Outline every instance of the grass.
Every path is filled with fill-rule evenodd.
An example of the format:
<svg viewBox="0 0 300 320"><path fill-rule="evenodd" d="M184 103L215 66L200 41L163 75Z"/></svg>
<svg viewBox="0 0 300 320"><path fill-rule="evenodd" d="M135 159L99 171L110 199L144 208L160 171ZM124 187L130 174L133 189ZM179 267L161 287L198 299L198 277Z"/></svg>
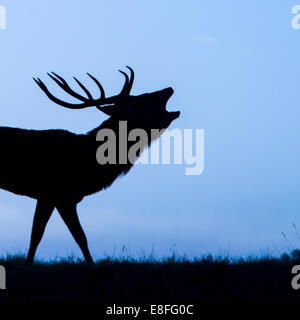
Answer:
<svg viewBox="0 0 300 320"><path fill-rule="evenodd" d="M0 259L0 265L5 266L7 277L7 290L0 290L0 301L47 301L51 300L60 301L133 301L137 302L158 301L226 301L230 300L239 301L271 301L275 300L288 301L300 299L300 291L293 290L291 286L292 275L291 270L294 265L300 264L300 250L294 250L289 254L285 254L278 258L267 256L259 258L251 257L244 259L233 259L222 257L203 256L192 261L174 254L168 258L162 259L151 258L135 259L127 257L119 258L109 258L97 261L94 266L86 264L81 260L74 257L66 259L47 262L37 262L32 265L26 265L24 256L9 256Z"/></svg>

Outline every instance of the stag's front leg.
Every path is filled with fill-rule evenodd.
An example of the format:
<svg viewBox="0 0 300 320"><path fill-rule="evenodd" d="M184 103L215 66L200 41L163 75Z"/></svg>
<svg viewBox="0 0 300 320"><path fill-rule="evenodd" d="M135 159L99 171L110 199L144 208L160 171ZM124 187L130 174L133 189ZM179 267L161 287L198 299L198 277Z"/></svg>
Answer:
<svg viewBox="0 0 300 320"><path fill-rule="evenodd" d="M62 218L70 231L76 242L79 246L84 256L85 260L89 263L93 263L93 262L88 246L87 239L83 230L80 224L75 203L64 203L56 206Z"/></svg>
<svg viewBox="0 0 300 320"><path fill-rule="evenodd" d="M36 209L34 217L32 229L30 246L26 261L29 263L33 262L36 251L37 248L41 240L45 230L46 225L55 207L52 203L46 200L38 200L37 202Z"/></svg>

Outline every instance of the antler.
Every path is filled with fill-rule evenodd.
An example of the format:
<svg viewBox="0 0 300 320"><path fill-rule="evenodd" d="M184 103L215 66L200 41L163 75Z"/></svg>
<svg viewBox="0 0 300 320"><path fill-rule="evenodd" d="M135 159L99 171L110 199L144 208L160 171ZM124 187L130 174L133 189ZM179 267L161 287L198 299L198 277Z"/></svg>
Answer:
<svg viewBox="0 0 300 320"><path fill-rule="evenodd" d="M118 95L106 98L104 89L98 80L90 74L88 72L87 74L96 84L100 91L100 97L95 100L89 91L77 78L73 77L76 82L85 93L87 97L81 95L74 91L62 77L57 74L53 72L47 73L50 78L56 82L56 84L66 92L73 97L83 102L82 103L76 104L69 103L57 98L50 92L46 86L41 80L40 78L33 78L33 79L44 93L48 96L49 99L58 104L64 107L72 109L80 109L88 107L96 106L100 110L110 115L111 115L111 110L109 110L119 99L130 94L134 80L134 73L133 69L126 65L130 72L130 78L124 71L118 70L125 76L125 82L123 87L121 91ZM110 106L104 106L109 104L113 104Z"/></svg>

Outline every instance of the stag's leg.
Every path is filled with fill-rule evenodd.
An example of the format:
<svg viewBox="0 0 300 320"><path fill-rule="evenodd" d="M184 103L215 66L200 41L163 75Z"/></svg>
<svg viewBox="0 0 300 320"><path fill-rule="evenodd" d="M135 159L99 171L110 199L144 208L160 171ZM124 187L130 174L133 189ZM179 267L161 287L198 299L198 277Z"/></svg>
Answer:
<svg viewBox="0 0 300 320"><path fill-rule="evenodd" d="M37 202L36 209L34 217L32 229L30 246L26 261L29 263L33 262L36 251L37 248L41 240L45 230L46 225L55 207L52 203L45 200L38 200Z"/></svg>
<svg viewBox="0 0 300 320"><path fill-rule="evenodd" d="M76 208L76 204L70 203L64 203L66 204L61 204L57 206L57 208L62 218L70 231L76 242L79 246L84 256L85 260L89 263L93 263L93 261L90 253L88 247L87 239L83 230L80 224Z"/></svg>

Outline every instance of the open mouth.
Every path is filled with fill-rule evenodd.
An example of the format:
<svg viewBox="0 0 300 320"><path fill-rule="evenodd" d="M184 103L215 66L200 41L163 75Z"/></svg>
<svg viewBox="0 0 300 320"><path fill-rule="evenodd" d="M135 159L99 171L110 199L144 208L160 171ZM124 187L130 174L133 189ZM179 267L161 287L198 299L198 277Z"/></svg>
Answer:
<svg viewBox="0 0 300 320"><path fill-rule="evenodd" d="M161 95L164 103L167 104L168 100L170 99L174 92L174 90L170 87L162 90L161 91Z"/></svg>
<svg viewBox="0 0 300 320"><path fill-rule="evenodd" d="M174 91L170 86L169 88L163 89L162 92L165 99L165 107L166 109L166 105L168 101L171 97L173 95ZM167 111L169 115L170 115L173 120L177 119L180 115L180 111L171 112Z"/></svg>
<svg viewBox="0 0 300 320"><path fill-rule="evenodd" d="M173 120L177 119L180 115L180 111L176 111L174 112L168 112L171 117Z"/></svg>

